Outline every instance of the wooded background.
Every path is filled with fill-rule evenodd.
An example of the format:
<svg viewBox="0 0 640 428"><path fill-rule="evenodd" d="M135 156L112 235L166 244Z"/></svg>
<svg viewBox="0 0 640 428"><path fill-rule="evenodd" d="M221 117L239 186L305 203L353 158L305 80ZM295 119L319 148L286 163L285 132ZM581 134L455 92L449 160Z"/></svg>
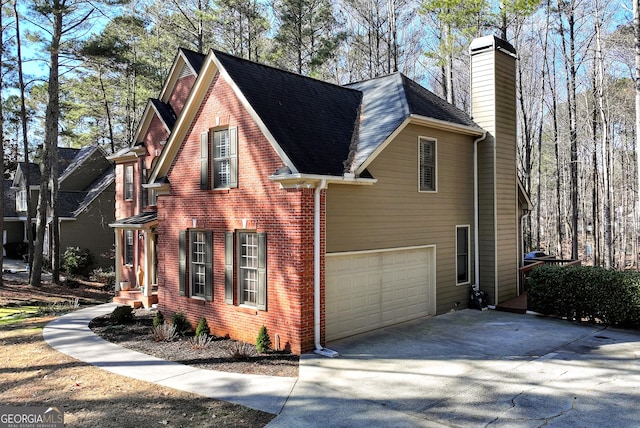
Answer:
<svg viewBox="0 0 640 428"><path fill-rule="evenodd" d="M206 54L212 48L323 80L343 84L400 71L469 113L469 42L476 37L492 33L510 42L517 49L518 169L522 183L531 196L533 208L525 223L526 250L541 249L562 258L580 258L583 262L623 269L638 267L638 128L640 124L638 3L596 0L518 0L506 6L497 0L279 0L274 2L251 0L82 1L72 0L2 1L0 69L1 83L0 126L4 175L10 178L17 162L36 156L43 167L41 197L56 200L58 172L48 169L57 165L57 146L77 147L97 143L110 153L130 144L148 99L159 94L179 46ZM40 212L33 254L41 254L42 229L45 213Z"/></svg>

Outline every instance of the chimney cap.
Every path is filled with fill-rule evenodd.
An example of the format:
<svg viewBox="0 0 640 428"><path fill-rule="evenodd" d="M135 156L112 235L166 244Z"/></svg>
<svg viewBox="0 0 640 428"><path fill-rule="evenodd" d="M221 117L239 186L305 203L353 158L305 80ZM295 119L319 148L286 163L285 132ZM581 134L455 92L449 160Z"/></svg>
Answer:
<svg viewBox="0 0 640 428"><path fill-rule="evenodd" d="M474 39L471 43L469 49L472 55L488 49L500 50L512 56L516 56L516 51L514 47L508 42L504 40L493 35L488 35L490 36L486 36Z"/></svg>

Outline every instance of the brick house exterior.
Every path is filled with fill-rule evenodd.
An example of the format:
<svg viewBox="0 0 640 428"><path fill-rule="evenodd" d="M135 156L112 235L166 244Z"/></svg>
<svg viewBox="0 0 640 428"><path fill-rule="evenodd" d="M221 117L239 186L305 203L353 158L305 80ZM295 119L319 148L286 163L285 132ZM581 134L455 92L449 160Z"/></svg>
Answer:
<svg viewBox="0 0 640 428"><path fill-rule="evenodd" d="M254 343L261 326L266 326L276 349L286 349L298 354L315 349L318 353L331 354L322 344L330 340L423 316L439 314L465 304L471 287L486 288L497 302L518 294L518 223L525 211L519 203L515 159L499 182L482 182L470 170L495 153L515 146L515 120L504 119L514 132L504 137L499 130L489 132L465 114L399 73L341 87L212 51L206 57L181 49L158 100L151 100L132 146L111 157L116 163L117 197L115 229L117 246L116 273L119 282L137 283L142 289L144 305L156 303L165 316L182 311L194 327L200 318L206 318L212 333ZM490 36L472 44L472 55L503 70L513 68L515 52L507 43ZM496 228L509 236L504 254L496 245L479 248L479 228ZM492 208L502 199L513 202L503 221ZM516 89L494 98L493 103L510 103ZM474 199L491 201L485 206L474 205ZM495 272L483 284L482 273ZM474 198L474 183L478 184L479 198ZM494 80L486 77L479 85Z"/></svg>

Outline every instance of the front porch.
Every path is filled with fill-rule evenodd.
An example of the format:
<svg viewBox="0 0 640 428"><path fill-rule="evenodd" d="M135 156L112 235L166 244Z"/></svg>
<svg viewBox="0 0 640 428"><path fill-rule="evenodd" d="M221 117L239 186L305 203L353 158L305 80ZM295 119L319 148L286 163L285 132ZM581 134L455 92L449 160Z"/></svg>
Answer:
<svg viewBox="0 0 640 428"><path fill-rule="evenodd" d="M158 303L158 294L157 290L153 291L149 294L145 295L142 289L138 288L139 289L117 291L113 299L113 303L117 303L130 306L134 309L142 307L149 309Z"/></svg>

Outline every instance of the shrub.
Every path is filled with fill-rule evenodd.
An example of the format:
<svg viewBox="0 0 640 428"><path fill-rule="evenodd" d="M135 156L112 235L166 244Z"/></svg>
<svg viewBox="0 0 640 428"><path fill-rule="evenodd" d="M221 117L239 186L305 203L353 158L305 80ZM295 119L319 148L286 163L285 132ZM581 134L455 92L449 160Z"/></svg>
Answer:
<svg viewBox="0 0 640 428"><path fill-rule="evenodd" d="M202 335L209 336L210 333L210 329L207 322L206 318L202 317L200 319L196 328L195 335L196 337Z"/></svg>
<svg viewBox="0 0 640 428"><path fill-rule="evenodd" d="M100 267L95 269L91 272L90 279L93 281L102 283L108 286L113 286L115 283L115 272L113 268L108 268L104 269Z"/></svg>
<svg viewBox="0 0 640 428"><path fill-rule="evenodd" d="M229 356L234 359L244 359L255 355L255 348L247 343L241 342L233 342L229 349Z"/></svg>
<svg viewBox="0 0 640 428"><path fill-rule="evenodd" d="M270 349L271 345L270 337L269 336L266 328L264 325L260 328L258 336L256 340L256 350L260 353L265 352Z"/></svg>
<svg viewBox="0 0 640 428"><path fill-rule="evenodd" d="M191 330L191 326L189 322L186 317L186 314L183 312L177 312L172 315L171 319L171 323L175 326L176 332L178 334L183 335Z"/></svg>
<svg viewBox="0 0 640 428"><path fill-rule="evenodd" d="M598 322L610 325L626 327L640 327L640 273L634 272L624 272L595 267L578 266L566 267L546 265L534 269L529 277L528 290L528 298L529 308L540 313L555 315L572 320Z"/></svg>
<svg viewBox="0 0 640 428"><path fill-rule="evenodd" d="M175 339L177 335L177 333L175 325L168 324L163 322L162 324L152 327L150 334L153 340L157 342L161 342L165 341L167 342L171 341Z"/></svg>
<svg viewBox="0 0 640 428"><path fill-rule="evenodd" d="M61 266L64 271L70 274L81 274L86 272L92 262L92 258L88 249L81 249L78 247L67 247L62 255L61 262Z"/></svg>
<svg viewBox="0 0 640 428"><path fill-rule="evenodd" d="M153 326L156 327L164 323L165 321L162 312L158 311L157 311L153 319Z"/></svg>
<svg viewBox="0 0 640 428"><path fill-rule="evenodd" d="M205 334L202 334L189 338L189 343L193 349L207 349L214 340L214 337Z"/></svg>
<svg viewBox="0 0 640 428"><path fill-rule="evenodd" d="M129 306L119 306L111 313L110 318L113 323L118 324L127 324L133 322L133 312L132 314L133 309Z"/></svg>

